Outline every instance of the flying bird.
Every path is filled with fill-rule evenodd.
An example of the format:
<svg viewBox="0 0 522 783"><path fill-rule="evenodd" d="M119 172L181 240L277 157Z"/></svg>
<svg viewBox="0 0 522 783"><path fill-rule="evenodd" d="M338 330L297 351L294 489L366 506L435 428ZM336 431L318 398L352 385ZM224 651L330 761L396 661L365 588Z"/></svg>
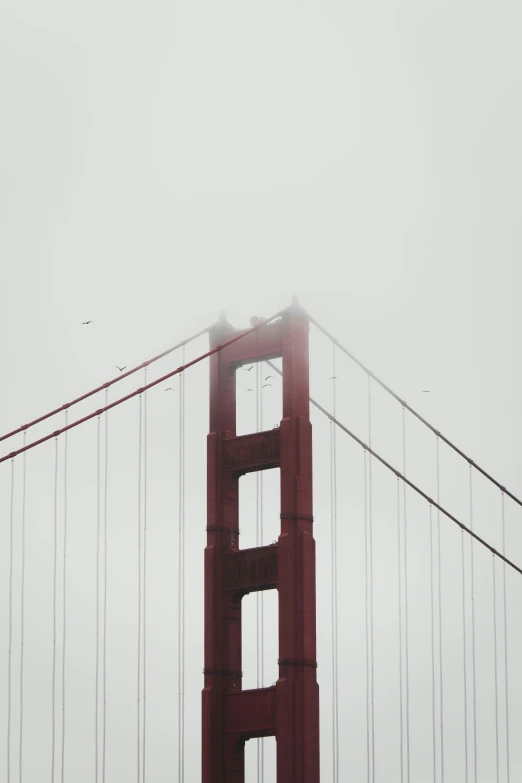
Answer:
<svg viewBox="0 0 522 783"><path fill-rule="evenodd" d="M248 367L243 368L247 371L250 371L253 367L255 365L251 365L251 366L247 368Z"/></svg>
<svg viewBox="0 0 522 783"><path fill-rule="evenodd" d="M272 385L273 384L265 383L267 384L263 384L262 388L264 388L268 386L271 387Z"/></svg>
<svg viewBox="0 0 522 783"><path fill-rule="evenodd" d="M166 391L174 391L176 390L172 387L169 387L164 390Z"/></svg>
<svg viewBox="0 0 522 783"><path fill-rule="evenodd" d="M116 365L115 367L121 372L123 372L126 368L126 366L122 367L120 367Z"/></svg>
<svg viewBox="0 0 522 783"><path fill-rule="evenodd" d="M82 322L82 325L88 325L92 323L94 321L90 320L86 320L88 321Z"/></svg>
<svg viewBox="0 0 522 783"><path fill-rule="evenodd" d="M249 392L251 392L255 391L251 388L250 388L245 391Z"/></svg>
<svg viewBox="0 0 522 783"><path fill-rule="evenodd" d="M422 393L431 393L431 390L422 390Z"/></svg>
<svg viewBox="0 0 522 783"><path fill-rule="evenodd" d="M275 377L271 375L270 375L266 377L265 376L265 381L271 379L275 379Z"/></svg>

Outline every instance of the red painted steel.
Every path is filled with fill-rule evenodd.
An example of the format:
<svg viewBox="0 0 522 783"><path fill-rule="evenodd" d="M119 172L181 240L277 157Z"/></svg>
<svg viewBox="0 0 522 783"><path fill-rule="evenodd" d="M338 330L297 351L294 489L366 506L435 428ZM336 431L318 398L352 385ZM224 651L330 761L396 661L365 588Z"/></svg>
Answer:
<svg viewBox="0 0 522 783"><path fill-rule="evenodd" d="M256 334L212 355L210 369L210 429L207 453L207 546L205 550L205 682L202 698L202 783L244 783L244 744L250 738L275 735L277 742L277 782L282 783L319 783L319 696L316 674L315 542L313 538L312 435L309 417L309 381L308 318L296 304L284 312L279 322L259 328ZM242 692L241 679L241 598L249 591L278 588L279 604L279 677L275 687ZM283 418L277 431L236 437L235 369L243 363L281 356L283 360ZM238 486L240 474L279 465L281 477L281 532L277 545L241 551L239 547ZM211 348L228 341L235 332L224 320L210 332Z"/></svg>

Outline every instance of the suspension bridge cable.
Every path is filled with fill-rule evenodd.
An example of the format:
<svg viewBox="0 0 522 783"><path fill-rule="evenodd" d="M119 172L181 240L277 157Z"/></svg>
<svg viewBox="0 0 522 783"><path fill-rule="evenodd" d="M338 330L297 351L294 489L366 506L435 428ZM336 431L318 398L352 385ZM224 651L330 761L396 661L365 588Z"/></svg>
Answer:
<svg viewBox="0 0 522 783"><path fill-rule="evenodd" d="M261 675L263 651L262 646L261 605L262 592L258 591L256 593L256 681L258 690L262 685L262 679ZM262 387L262 362L256 362L256 431L261 432ZM256 547L262 546L261 529L260 507L261 501L261 481L262 471L256 471ZM263 783L263 738L257 738L257 783Z"/></svg>
<svg viewBox="0 0 522 783"><path fill-rule="evenodd" d="M507 783L510 783L510 749L509 726L509 695L508 672L508 644L507 605L506 582L506 564L504 560L503 565L503 597L504 631L504 657L505 679L505 712L506 734L506 761ZM506 548L505 512L504 491L501 496L502 510L502 549L504 555Z"/></svg>
<svg viewBox="0 0 522 783"><path fill-rule="evenodd" d="M502 594L504 610L504 674L506 713L506 771L507 783L509 783L510 779L511 767L509 755L509 694L508 671L507 636L507 607L506 584L506 564L504 560L502 564ZM504 506L504 493L502 493L502 553L506 554L506 516Z"/></svg>
<svg viewBox="0 0 522 783"><path fill-rule="evenodd" d="M462 609L463 621L462 625L463 631L463 677L464 699L464 744L465 766L465 783L468 783L469 775L468 746L468 716L467 693L467 644L466 623L467 619L466 614L466 581L465 558L465 551L464 536L462 531L461 542L461 561L462 583Z"/></svg>
<svg viewBox="0 0 522 783"><path fill-rule="evenodd" d="M98 417L97 426L97 526L96 553L96 643L95 666L95 754L94 758L95 764L95 783L98 783L99 763L99 664L100 636L99 632L100 620L100 550L101 506L101 456L100 452L101 440L101 435L100 431L101 423L100 417Z"/></svg>
<svg viewBox="0 0 522 783"><path fill-rule="evenodd" d="M410 783L410 730L409 707L409 683L410 679L409 672L409 618L408 595L408 566L407 545L408 541L407 492L406 479L403 483L403 505L404 527L403 541L404 571L404 592L405 600L404 604L405 624L405 704L406 726L406 760L407 782ZM403 406L402 413L403 469L404 478L406 475L406 433L405 410Z"/></svg>
<svg viewBox="0 0 522 783"><path fill-rule="evenodd" d="M367 783L370 783L371 775L370 733L370 692L369 673L370 669L369 664L369 632L368 589L369 577L368 550L368 484L367 453L365 449L363 453L364 461L364 538L365 560L365 657L366 669L365 673L366 691L366 739L367 761Z"/></svg>
<svg viewBox="0 0 522 783"><path fill-rule="evenodd" d="M371 379L369 376L368 381L368 437L369 449L368 468L369 492L368 496L369 506L369 551L370 599L370 635L371 689L371 745L372 767L372 783L375 781L375 716L374 693L374 606L373 593L374 589L373 570L373 498L372 475L372 459L371 454L372 432L371 383Z"/></svg>
<svg viewBox="0 0 522 783"><path fill-rule="evenodd" d="M331 463L330 467L331 479L331 583L331 594L332 610L331 614L332 636L332 722L333 726L332 739L333 763L333 783L339 783L339 719L338 696L338 597L337 574L337 456L336 433L335 427L332 423L330 436L331 442ZM336 359L335 346L333 346L332 355L332 402L334 414L336 415L337 402L336 375Z"/></svg>
<svg viewBox="0 0 522 783"><path fill-rule="evenodd" d="M104 471L104 583L103 606L103 715L102 754L102 783L105 783L106 765L106 693L107 689L106 684L106 677L107 667L106 662L107 640L107 578L108 574L107 567L107 547L108 525L108 515L107 511L108 505L108 411L105 414L105 448ZM105 407L108 407L108 388L105 391Z"/></svg>
<svg viewBox="0 0 522 783"><path fill-rule="evenodd" d="M0 442L25 431L38 424L66 410L126 378L144 368L174 352L180 348L185 346L207 333L212 328L212 324L183 341L131 369L126 372L122 373L101 385L89 391L67 403L31 421L27 424L23 425L12 431L0 436Z"/></svg>
<svg viewBox="0 0 522 783"><path fill-rule="evenodd" d="M518 566L458 519L446 509L410 480L402 473L394 467L347 427L334 417L330 412L310 396L310 402L328 418L332 421L344 432L348 435L365 450L369 452L372 456L389 470L395 474L404 483L436 508L463 531L467 533L470 537L477 541L506 564L522 575L522 568ZM265 360L268 365L282 376L282 372L272 362Z"/></svg>
<svg viewBox="0 0 522 783"><path fill-rule="evenodd" d="M399 642L399 702L400 724L400 777L401 783L404 781L404 755L403 746L404 742L403 731L403 680L402 619L402 580L401 573L402 569L401 530L400 488L400 481L397 476L397 533L398 573L398 608Z"/></svg>
<svg viewBox="0 0 522 783"><path fill-rule="evenodd" d="M476 644L475 621L475 588L474 565L474 542L470 539L471 584L471 620L472 642L472 686L473 708L473 737L474 759L474 779L476 783L478 774L477 765L477 732L476 709ZM470 508L470 529L473 530L473 499L472 476L472 467L470 464L469 469L469 486Z"/></svg>
<svg viewBox="0 0 522 783"><path fill-rule="evenodd" d="M307 312L307 317L312 324L329 339L347 356L379 385L425 426L429 429L454 451L497 487L521 507L522 501L507 489L491 475L474 461L409 405L397 394L370 370L310 315Z"/></svg>
<svg viewBox="0 0 522 783"><path fill-rule="evenodd" d="M147 704L146 700L147 692L147 668L146 664L147 648L147 628L146 621L147 603L146 599L147 577L147 392L143 393L144 416L143 449L143 481L144 485L143 490L144 503L143 512L143 621L143 750L142 754L143 770L142 779L144 783L146 779L146 721L147 717L146 708ZM147 367L144 370L144 385L147 386Z"/></svg>
<svg viewBox="0 0 522 783"><path fill-rule="evenodd" d="M435 632L434 628L435 624L434 589L433 538L433 522L432 505L429 503L429 524L430 546L430 595L431 599L430 603L431 613L431 657L432 679L432 721L433 783L437 783L436 748L436 716L435 673Z"/></svg>
<svg viewBox="0 0 522 783"><path fill-rule="evenodd" d="M80 425L125 402L141 394L145 391L185 371L196 364L223 350L279 317L285 312L279 311L269 318L258 322L248 329L237 334L221 344L198 356L194 359L148 383L146 387L141 387L103 407L69 424L62 428L5 455L0 458L0 464L59 435Z"/></svg>
<svg viewBox="0 0 522 783"><path fill-rule="evenodd" d="M144 497L144 503L143 516L144 520L143 531L143 755L143 773L142 778L144 783L146 779L146 721L147 715L146 711L147 701L147 667L146 663L147 657L147 625L146 621L147 615L147 489L148 483L147 470L147 393L146 390L143 395L144 411L143 457L144 465L144 487L143 491ZM144 370L144 385L147 386L147 367Z"/></svg>
<svg viewBox="0 0 522 783"><path fill-rule="evenodd" d="M141 775L141 603L142 559L141 550L142 528L142 422L142 396L140 393L139 398L139 426L138 449L138 630L137 671L137 783L140 783Z"/></svg>
<svg viewBox="0 0 522 783"><path fill-rule="evenodd" d="M21 550L22 554L21 569L21 629L20 666L20 714L19 721L20 725L19 744L19 781L22 783L23 741L24 698L24 647L25 625L25 537L26 515L26 460L24 455L22 466L23 475L22 480L22 535ZM24 444L25 446L26 434L24 431Z"/></svg>
<svg viewBox="0 0 522 783"><path fill-rule="evenodd" d="M441 569L441 545L440 522L440 510L437 508L437 553L438 571L437 578L438 600L439 626L439 689L440 711L440 743L441 755L440 759L441 783L444 783L444 724L443 717L444 711L443 688L443 656L442 629L442 602ZM437 504L440 504L440 471L439 448L439 438L437 435L436 442L436 482Z"/></svg>
<svg viewBox="0 0 522 783"><path fill-rule="evenodd" d="M496 777L497 783L500 783L499 766L499 727L498 704L498 666L497 649L498 645L497 640L497 601L496 578L496 560L494 555L492 555L492 568L493 590L493 621L494 643L494 684L495 706L495 737L496 759Z"/></svg>
<svg viewBox="0 0 522 783"><path fill-rule="evenodd" d="M11 756L11 709L12 687L12 638L13 596L13 549L14 495L14 459L11 463L10 514L10 530L9 553L9 609L8 632L8 654L7 717L7 783L10 783L11 777L10 773L11 767L10 754Z"/></svg>
<svg viewBox="0 0 522 783"><path fill-rule="evenodd" d="M62 724L61 747L61 783L64 783L65 777L65 740L66 692L65 688L66 672L66 626L67 594L67 523L68 503L67 488L68 448L68 412L66 409L65 414L64 459L63 492L64 521L63 530L63 614L62 622L63 626L62 635Z"/></svg>
<svg viewBox="0 0 522 783"><path fill-rule="evenodd" d="M51 774L51 783L54 783L55 777L55 756L56 734L56 658L57 602L57 571L58 549L58 461L59 445L57 437L55 443L54 484L54 538L53 561L53 642L52 665L52 716L51 720L52 726Z"/></svg>
<svg viewBox="0 0 522 783"><path fill-rule="evenodd" d="M185 666L184 662L185 650L184 628L185 598L184 594L185 586L184 554L185 516L185 393L184 372L179 375L180 384L179 407L179 461L178 492L179 497L178 516L178 783L183 783L184 779L184 675ZM183 354L183 361L185 364L185 348Z"/></svg>

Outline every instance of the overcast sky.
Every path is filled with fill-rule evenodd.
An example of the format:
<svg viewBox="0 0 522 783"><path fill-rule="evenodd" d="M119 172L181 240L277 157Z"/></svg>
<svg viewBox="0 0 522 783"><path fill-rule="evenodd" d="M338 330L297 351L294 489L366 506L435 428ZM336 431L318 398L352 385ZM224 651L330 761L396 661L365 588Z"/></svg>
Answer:
<svg viewBox="0 0 522 783"><path fill-rule="evenodd" d="M269 316L298 294L303 305L401 395L515 493L522 493L521 333L522 13L517 2L411 0L268 2L161 2L0 0L0 213L2 396L0 431L6 431L114 376L114 365L134 365L212 322L223 309L234 326L246 326L251 315ZM161 783L177 779L177 481L178 391L166 394L163 385L149 395L148 780ZM107 741L107 781L136 780L137 525L138 403L133 400L110 418ZM69 437L69 542L66 781L93 781L96 521L96 420ZM27 457L27 516L24 783L50 777L51 717L54 442ZM339 436L340 596L341 779L365 779L363 465L361 451ZM208 427L207 367L201 365L187 373L187 590L186 783L200 781L200 693L202 685L202 567L205 538L205 437ZM374 469L375 528L376 780L399 783L398 654L395 479ZM428 507L411 500L411 622L412 782L432 781ZM460 534L444 524L443 639L447 702L446 783L463 781L462 642ZM331 780L329 431L327 424L314 414L318 580L318 639L323 781ZM495 779L491 557L477 553L477 686L479 782ZM0 627L1 703L5 704L7 669L10 468L0 465ZM21 461L16 462L13 671L12 776L18 771ZM511 781L522 778L521 634L510 625ZM365 379L339 359L339 416L363 436L367 433ZM374 445L400 464L401 410L374 394ZM441 451L442 500L465 521L469 515L468 469ZM434 492L435 444L411 425L409 464L417 481ZM476 525L500 547L500 498L476 481ZM311 390L330 405L331 348L313 337ZM243 546L255 544L255 480L244 479L241 502ZM245 600L245 687L254 687L253 597ZM266 537L277 537L277 475L272 470L265 480ZM506 505L509 555L522 562L521 513L510 503ZM243 432L255 428L253 396L240 373L238 423ZM279 385L264 391L265 424L273 427L280 415ZM276 678L277 637L266 631L267 678ZM507 576L512 618L522 596L519 578ZM275 595L266 597L267 625L275 626ZM148 373L166 372L181 363L178 354ZM71 413L72 418L102 405L103 396ZM249 747L247 783L254 783L254 750ZM207 349L204 337L186 351L192 357ZM275 745L267 741L267 783ZM0 737L6 737L7 714L0 714ZM0 765L5 770L6 741L0 741ZM501 744L506 733L501 690ZM121 383L121 393L136 387L133 380ZM501 779L505 779L505 751L501 747ZM57 428L53 421L34 434Z"/></svg>

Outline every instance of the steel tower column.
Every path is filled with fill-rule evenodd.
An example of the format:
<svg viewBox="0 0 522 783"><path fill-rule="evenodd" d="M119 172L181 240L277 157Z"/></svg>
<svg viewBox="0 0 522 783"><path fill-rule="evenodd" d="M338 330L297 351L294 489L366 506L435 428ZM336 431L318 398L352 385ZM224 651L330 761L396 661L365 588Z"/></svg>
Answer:
<svg viewBox="0 0 522 783"><path fill-rule="evenodd" d="M278 322L263 326L210 358L210 431L207 444L207 546L205 550L205 684L202 696L202 783L244 783L244 744L248 739L266 736L277 737L277 782L282 783L319 783L319 698L316 671L315 543L313 537L312 465L312 436L309 415L309 377L308 320L295 301ZM241 681L241 598L249 592L277 588L279 599L279 678L275 687L243 691ZM279 357L283 358L283 418L278 429L236 437L235 370L244 364ZM238 501L238 478L245 473L279 466L281 478L281 533L276 545L239 550ZM224 342L236 332L223 319L211 332L212 348Z"/></svg>

